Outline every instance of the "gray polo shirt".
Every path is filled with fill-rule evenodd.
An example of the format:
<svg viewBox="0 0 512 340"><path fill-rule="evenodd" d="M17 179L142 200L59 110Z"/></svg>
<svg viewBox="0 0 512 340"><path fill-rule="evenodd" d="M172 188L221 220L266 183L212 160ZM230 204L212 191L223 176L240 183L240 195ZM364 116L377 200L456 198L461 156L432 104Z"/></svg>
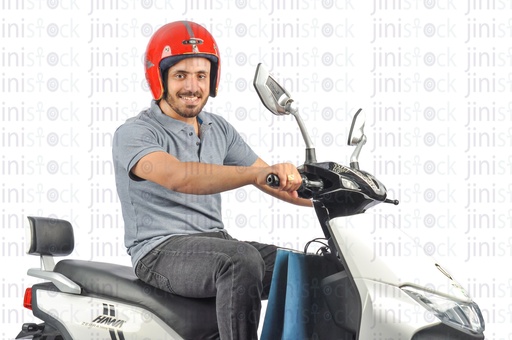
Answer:
<svg viewBox="0 0 512 340"><path fill-rule="evenodd" d="M257 160L257 156L236 131L223 117L202 111L198 116L201 139L196 135L192 126L172 118L162 113L156 102L152 101L150 108L129 119L116 130L113 141L113 161L118 195L121 203L125 229L125 244L132 259L133 265L157 245L173 235L198 233L224 229L221 213L221 194L196 195L174 192L155 183L137 178L130 172L132 168L143 156L156 151L164 151L184 162L200 162L227 165L250 166Z"/></svg>

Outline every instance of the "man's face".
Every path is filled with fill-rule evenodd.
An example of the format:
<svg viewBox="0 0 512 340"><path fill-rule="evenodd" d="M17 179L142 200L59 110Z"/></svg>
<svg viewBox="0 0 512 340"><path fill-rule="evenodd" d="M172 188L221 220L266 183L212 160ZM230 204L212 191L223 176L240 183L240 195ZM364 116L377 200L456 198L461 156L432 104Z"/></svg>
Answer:
<svg viewBox="0 0 512 340"><path fill-rule="evenodd" d="M164 94L163 112L173 118L182 120L196 117L201 111L207 102L210 91L210 62L207 58L193 57L182 60L168 69L167 88L167 93ZM170 108L164 107L166 102Z"/></svg>

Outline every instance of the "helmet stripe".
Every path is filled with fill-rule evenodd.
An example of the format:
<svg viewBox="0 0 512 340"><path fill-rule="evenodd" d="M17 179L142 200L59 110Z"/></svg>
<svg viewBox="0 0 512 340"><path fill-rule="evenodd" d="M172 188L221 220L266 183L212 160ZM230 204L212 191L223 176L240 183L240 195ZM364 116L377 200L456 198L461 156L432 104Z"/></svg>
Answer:
<svg viewBox="0 0 512 340"><path fill-rule="evenodd" d="M182 22L185 26L189 35L189 39L184 41L185 44L185 41L192 41L195 37L193 30L191 26L188 21L182 21ZM196 44L192 44L192 49L194 53L198 53L199 51Z"/></svg>
<svg viewBox="0 0 512 340"><path fill-rule="evenodd" d="M189 38L195 38L194 33L191 26L190 26L189 22L185 21L182 21L182 22L185 26L187 30L187 31L189 34Z"/></svg>

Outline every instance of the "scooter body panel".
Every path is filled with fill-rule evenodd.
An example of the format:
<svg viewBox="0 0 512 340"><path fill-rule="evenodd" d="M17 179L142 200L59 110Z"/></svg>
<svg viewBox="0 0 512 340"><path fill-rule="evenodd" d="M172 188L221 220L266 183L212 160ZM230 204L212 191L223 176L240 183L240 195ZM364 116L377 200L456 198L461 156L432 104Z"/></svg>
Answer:
<svg viewBox="0 0 512 340"><path fill-rule="evenodd" d="M462 286L455 281L452 276L435 261L432 257L425 254L423 245L410 237L402 230L394 226L391 222L387 221L386 228L376 228L375 216L371 214L360 214L348 217L331 219L330 226L334 237L344 255L353 277L384 283L398 287L408 285L424 288L428 290L459 301L470 302L469 296Z"/></svg>
<svg viewBox="0 0 512 340"><path fill-rule="evenodd" d="M109 299L64 293L52 290L37 289L36 293L37 309L49 316L57 323L64 326L71 339L152 339L180 340L184 339L152 313L142 308L121 303Z"/></svg>

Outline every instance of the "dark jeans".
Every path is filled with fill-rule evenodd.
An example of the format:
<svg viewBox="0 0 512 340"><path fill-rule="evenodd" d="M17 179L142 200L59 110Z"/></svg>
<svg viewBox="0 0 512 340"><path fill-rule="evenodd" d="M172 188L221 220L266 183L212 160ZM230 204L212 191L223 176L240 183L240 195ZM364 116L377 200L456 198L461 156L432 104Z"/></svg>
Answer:
<svg viewBox="0 0 512 340"><path fill-rule="evenodd" d="M239 340L250 339L256 339L261 307L261 299L268 297L277 248L276 246L252 242L243 242L234 239L225 232L215 232L181 236L174 236L157 247L139 261L135 270L137 276L142 280L152 285L177 295L194 298L216 297L216 311L220 336L222 340L233 339Z"/></svg>

